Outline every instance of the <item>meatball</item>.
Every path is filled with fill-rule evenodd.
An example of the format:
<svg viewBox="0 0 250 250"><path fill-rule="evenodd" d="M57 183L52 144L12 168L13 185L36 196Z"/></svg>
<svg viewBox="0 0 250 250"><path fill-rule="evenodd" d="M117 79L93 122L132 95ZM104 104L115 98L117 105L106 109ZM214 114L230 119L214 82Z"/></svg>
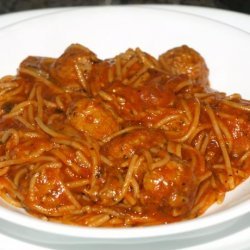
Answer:
<svg viewBox="0 0 250 250"><path fill-rule="evenodd" d="M152 147L160 147L167 142L164 134L162 131L154 129L145 129L141 128L143 129L137 129L122 135L116 137L112 140L104 145L102 149L104 154L111 158L119 160L120 159L126 159L130 158L136 153L138 154L143 152L143 150L149 149Z"/></svg>
<svg viewBox="0 0 250 250"><path fill-rule="evenodd" d="M119 124L115 119L110 111L104 108L98 100L94 98L83 98L77 101L67 109L67 120L72 126L80 131L84 132L96 139L102 139L106 136L108 136L119 130Z"/></svg>
<svg viewBox="0 0 250 250"><path fill-rule="evenodd" d="M183 45L185 46L178 47L170 50L163 54L159 57L159 61L162 67L167 73L171 77L182 75L187 75L190 80L195 84L199 84L203 86L208 85L208 69L206 65L205 61L201 55L190 47Z"/></svg>
<svg viewBox="0 0 250 250"><path fill-rule="evenodd" d="M119 174L118 170L113 168L112 171L107 171L105 180L105 184L102 189L100 189L98 193L98 197L100 201L101 204L105 205L109 205L117 201L115 200L120 196L122 188L122 184L120 180L119 179Z"/></svg>
<svg viewBox="0 0 250 250"><path fill-rule="evenodd" d="M143 181L143 189L142 202L147 206L156 205L170 215L175 217L187 213L191 208L193 204L196 191L197 191L197 179L194 174L191 168L186 163L179 161L175 159L171 159L165 166L148 171L145 175Z"/></svg>
<svg viewBox="0 0 250 250"><path fill-rule="evenodd" d="M44 152L50 151L53 147L53 143L45 139L44 139L33 138L29 140L29 143L27 143L27 141L22 142L18 142L20 143L14 147L13 146L13 145L6 144L6 149L10 151L10 155L11 159L18 159L28 157L33 155L34 156L38 156L42 154ZM8 142L11 142L11 140L8 140Z"/></svg>
<svg viewBox="0 0 250 250"><path fill-rule="evenodd" d="M89 74L92 68L92 64L99 61L94 53L88 49L81 45L77 44L73 44L67 48L65 52L51 65L50 70L51 77L59 84L66 89L71 90L77 90L83 87Z"/></svg>
<svg viewBox="0 0 250 250"><path fill-rule="evenodd" d="M62 174L59 168L46 168L39 173L38 171L34 176L30 173L25 176L25 178L22 178L19 189L20 193L25 197L23 201L24 206L31 211L37 211L37 207L41 209L42 213L49 215L53 214L58 213L58 208L65 205L70 205L72 204L68 197L65 193L64 187L62 185L62 178L63 180ZM32 190L28 189L27 186L30 185L30 181L33 177L36 180L33 185L34 185ZM79 206L77 201L77 205Z"/></svg>
<svg viewBox="0 0 250 250"><path fill-rule="evenodd" d="M32 69L37 71L42 75L46 77L48 77L49 67L50 69L51 64L55 62L57 60L53 58L44 57L32 56L28 56L20 65L20 69L25 68Z"/></svg>

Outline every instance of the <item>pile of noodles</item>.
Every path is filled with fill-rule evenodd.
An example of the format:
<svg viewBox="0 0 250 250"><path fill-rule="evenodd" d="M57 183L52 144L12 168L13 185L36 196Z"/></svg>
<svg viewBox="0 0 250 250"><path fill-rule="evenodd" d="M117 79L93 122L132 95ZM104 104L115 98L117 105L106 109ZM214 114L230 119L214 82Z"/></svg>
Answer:
<svg viewBox="0 0 250 250"><path fill-rule="evenodd" d="M250 126L249 119L250 103L236 94L227 97L224 93L212 91L209 87L207 78L208 72L204 61L199 54L186 46L169 51L160 56L158 60L138 49L131 49L111 59L101 61L91 51L79 45L71 45L59 59L35 57L29 57L20 66L17 76L4 76L0 81L0 197L10 204L24 209L29 213L42 219L76 225L99 226L113 227L162 224L193 218L202 214L213 204L222 202L226 192L231 190L249 177L250 143Z"/></svg>

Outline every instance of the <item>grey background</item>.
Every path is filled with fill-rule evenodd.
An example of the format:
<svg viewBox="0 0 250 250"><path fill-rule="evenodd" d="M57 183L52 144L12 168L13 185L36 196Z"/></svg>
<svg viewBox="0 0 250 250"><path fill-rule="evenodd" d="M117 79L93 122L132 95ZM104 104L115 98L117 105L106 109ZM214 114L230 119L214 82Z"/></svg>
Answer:
<svg viewBox="0 0 250 250"><path fill-rule="evenodd" d="M56 7L71 6L75 6L98 5L104 5L133 4L148 4L152 3L157 4L178 4L191 5L211 7L226 9L228 9L245 13L250 13L250 0L0 0L0 14L8 13L13 12L25 10Z"/></svg>

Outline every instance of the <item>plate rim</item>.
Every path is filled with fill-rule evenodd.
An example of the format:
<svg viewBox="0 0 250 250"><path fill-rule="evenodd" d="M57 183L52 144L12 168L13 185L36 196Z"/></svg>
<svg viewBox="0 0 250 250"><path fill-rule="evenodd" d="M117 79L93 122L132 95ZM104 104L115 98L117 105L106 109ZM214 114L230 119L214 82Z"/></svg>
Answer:
<svg viewBox="0 0 250 250"><path fill-rule="evenodd" d="M82 6L64 7L52 8L48 8L41 10L38 9L34 10L28 10L14 13L4 14L7 15L13 15L28 12L37 12L45 10L56 10L49 13L41 13L38 15L23 19L7 25L0 28L0 32L4 31L4 30L15 26L24 23L37 19L52 15L55 15L67 12L80 10L78 11L86 10L111 9L115 10L124 9L136 9L150 11L166 12L179 14L180 15L192 17L199 19L206 20L210 22L219 24L231 29L236 30L250 36L250 32L234 26L230 24L222 22L222 21L211 18L197 14L186 12L182 10L169 9L159 8L162 6L166 6L167 4L160 5L148 4L130 4L126 5L114 5L92 6ZM190 7L195 8L202 8L197 6L181 5L180 8ZM234 12L225 10L218 10L224 12ZM204 9L213 9L208 7L201 7ZM237 14L241 15L245 15L247 14L239 13L235 12ZM174 6L179 6L177 5L171 5ZM214 10L218 11L217 9Z"/></svg>

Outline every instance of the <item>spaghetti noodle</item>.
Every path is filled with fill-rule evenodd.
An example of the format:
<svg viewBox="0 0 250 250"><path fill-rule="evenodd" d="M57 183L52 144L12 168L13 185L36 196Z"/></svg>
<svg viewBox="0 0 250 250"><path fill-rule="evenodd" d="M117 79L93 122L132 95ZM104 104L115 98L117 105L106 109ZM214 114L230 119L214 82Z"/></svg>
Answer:
<svg viewBox="0 0 250 250"><path fill-rule="evenodd" d="M158 60L139 49L129 50L111 59L101 60L92 52L83 46L76 44L70 46L58 59L35 57L29 57L21 63L17 75L4 77L0 81L0 197L12 205L23 208L29 213L45 220L75 225L98 227L144 226L174 222L194 218L205 212L207 208L213 204L222 202L226 192L232 190L250 176L250 124L249 120L250 102L242 99L238 93L230 96L209 89L208 70L204 59L194 50L186 46L175 48L161 55Z"/></svg>

